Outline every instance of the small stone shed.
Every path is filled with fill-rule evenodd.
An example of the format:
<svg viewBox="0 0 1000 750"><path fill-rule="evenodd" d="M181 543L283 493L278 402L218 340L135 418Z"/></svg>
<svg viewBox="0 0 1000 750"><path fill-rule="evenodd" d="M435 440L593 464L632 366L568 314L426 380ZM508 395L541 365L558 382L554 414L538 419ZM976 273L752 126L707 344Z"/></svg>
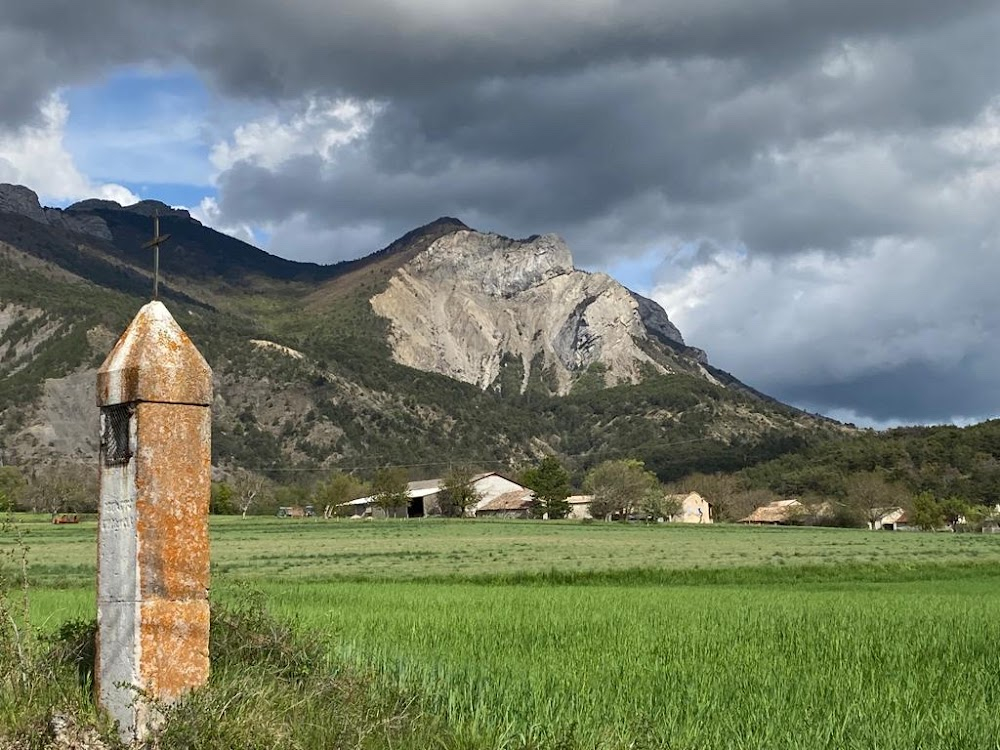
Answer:
<svg viewBox="0 0 1000 750"><path fill-rule="evenodd" d="M675 522L701 524L714 523L713 506L702 496L696 492L683 493L668 495L667 499L680 501L681 508L679 513L673 516L668 520Z"/></svg>
<svg viewBox="0 0 1000 750"><path fill-rule="evenodd" d="M590 509L590 504L593 499L594 495L573 495L566 498L570 508L567 518L581 520L593 518Z"/></svg>
<svg viewBox="0 0 1000 750"><path fill-rule="evenodd" d="M744 518L738 522L753 525L788 525L796 515L802 513L804 509L801 503L796 498L779 500L757 508L750 514Z"/></svg>
<svg viewBox="0 0 1000 750"><path fill-rule="evenodd" d="M904 509L899 507L894 507L880 510L877 517L874 522L870 521L868 523L869 528L873 530L886 530L888 531L897 530L897 525L906 525L906 515Z"/></svg>
<svg viewBox="0 0 1000 750"><path fill-rule="evenodd" d="M533 491L523 488L501 494L484 504L477 506L476 517L491 518L528 518L535 501Z"/></svg>

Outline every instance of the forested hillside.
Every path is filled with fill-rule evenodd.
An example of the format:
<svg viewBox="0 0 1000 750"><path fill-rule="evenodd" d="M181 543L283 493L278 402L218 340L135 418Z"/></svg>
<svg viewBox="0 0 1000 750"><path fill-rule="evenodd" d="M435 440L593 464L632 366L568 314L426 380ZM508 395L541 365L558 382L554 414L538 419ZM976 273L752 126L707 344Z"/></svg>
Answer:
<svg viewBox="0 0 1000 750"><path fill-rule="evenodd" d="M947 426L897 428L880 433L866 432L846 438L815 442L796 451L747 469L743 473L752 486L770 489L780 494L789 496L815 494L836 497L845 496L850 477L862 472L883 471L888 480L900 483L912 493L928 492L939 497L959 497L969 502L993 506L1000 502L1000 420L993 420L963 428Z"/></svg>
<svg viewBox="0 0 1000 750"><path fill-rule="evenodd" d="M607 457L642 458L664 481L692 472L737 470L843 428L760 396L731 376L703 363L705 353L656 334L639 341L647 361L642 382L607 387L607 373L582 355L567 396L556 396L546 361L504 360L496 380L485 388L397 363L388 340L388 322L374 313L370 300L384 290L395 273L440 238L468 228L456 219L443 218L415 230L366 258L329 267L285 261L199 224L185 212L148 201L126 209L106 202L84 202L63 211L38 209L34 195L20 187L16 196L31 212L0 212L0 443L6 462L27 466L90 462L96 449L96 411L92 390L95 370L133 314L150 297L152 253L139 249L152 231L151 213L159 211L161 231L172 236L161 252L161 298L208 359L215 372L213 459L220 472L248 469L284 484L309 482L338 467L367 473L381 466L404 466L412 476L435 475L454 462L510 471L545 454L556 454L578 473ZM594 348L594 334L581 318L568 341ZM660 332L671 325L661 310L656 323Z"/></svg>

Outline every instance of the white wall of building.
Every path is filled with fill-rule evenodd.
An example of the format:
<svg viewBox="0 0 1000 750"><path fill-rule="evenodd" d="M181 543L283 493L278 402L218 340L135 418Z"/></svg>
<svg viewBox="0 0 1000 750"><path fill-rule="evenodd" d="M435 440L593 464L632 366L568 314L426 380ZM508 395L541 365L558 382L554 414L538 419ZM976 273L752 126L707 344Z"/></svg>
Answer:
<svg viewBox="0 0 1000 750"><path fill-rule="evenodd" d="M566 498L570 505L570 510L568 518L580 520L593 518L590 511L590 502L594 496L590 495L579 495Z"/></svg>
<svg viewBox="0 0 1000 750"><path fill-rule="evenodd" d="M690 492L682 498L682 508L680 514L672 517L670 520L674 522L691 523L712 523L713 520L711 516L709 503L699 494L695 492Z"/></svg>
<svg viewBox="0 0 1000 750"><path fill-rule="evenodd" d="M522 485L507 479L497 474L488 474L472 482L473 487L480 497L473 510L473 514L477 510L501 495L518 490L524 489Z"/></svg>

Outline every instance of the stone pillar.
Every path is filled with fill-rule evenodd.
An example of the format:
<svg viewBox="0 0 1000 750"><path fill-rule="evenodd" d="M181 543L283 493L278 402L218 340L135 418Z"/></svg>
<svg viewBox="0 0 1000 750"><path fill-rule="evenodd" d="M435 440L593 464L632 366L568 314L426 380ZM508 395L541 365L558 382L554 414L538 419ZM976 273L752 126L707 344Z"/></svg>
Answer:
<svg viewBox="0 0 1000 750"><path fill-rule="evenodd" d="M123 741L144 740L154 720L149 701L168 703L206 682L209 671L209 546L207 521L210 495L210 459L212 379L207 363L161 302L152 301L139 311L100 368L96 384L101 427L98 577L98 643L95 673L98 701L118 723Z"/></svg>

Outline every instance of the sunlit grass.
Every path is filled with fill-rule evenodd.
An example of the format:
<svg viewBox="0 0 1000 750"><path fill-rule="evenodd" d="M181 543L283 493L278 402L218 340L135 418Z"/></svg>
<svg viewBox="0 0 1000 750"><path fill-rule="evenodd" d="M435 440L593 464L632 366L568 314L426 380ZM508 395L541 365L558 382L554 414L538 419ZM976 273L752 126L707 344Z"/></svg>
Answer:
<svg viewBox="0 0 1000 750"><path fill-rule="evenodd" d="M809 529L707 528L558 523L427 521L367 522L259 519L212 519L214 602L236 602L247 584L261 590L271 610L322 645L335 663L370 678L372 689L413 697L412 717L433 717L441 748L760 748L881 748L997 748L1000 735L1000 539L992 536ZM30 593L34 623L47 630L63 621L94 616L93 559L95 533L92 521L73 528L24 523L34 585Z"/></svg>
<svg viewBox="0 0 1000 750"><path fill-rule="evenodd" d="M300 579L359 579L400 580L541 573L553 570L582 572L632 569L688 570L762 566L803 566L866 563L890 565L975 562L1000 564L1000 535L902 533L810 528L748 528L733 526L637 525L567 522L416 520L375 521L218 517L211 519L213 573L225 577ZM18 519L30 551L30 575L34 581L50 586L87 584L96 573L96 522L91 518L76 526L52 526L45 515ZM0 540L0 553L12 543L9 538Z"/></svg>
<svg viewBox="0 0 1000 750"><path fill-rule="evenodd" d="M330 635L339 658L375 670L386 683L424 697L429 709L476 747L565 746L569 747L792 748L896 748L995 747L1000 731L1000 664L996 655L1000 600L997 576L957 573L948 581L873 584L833 582L746 586L532 585L305 583L262 587L277 610L305 625Z"/></svg>

